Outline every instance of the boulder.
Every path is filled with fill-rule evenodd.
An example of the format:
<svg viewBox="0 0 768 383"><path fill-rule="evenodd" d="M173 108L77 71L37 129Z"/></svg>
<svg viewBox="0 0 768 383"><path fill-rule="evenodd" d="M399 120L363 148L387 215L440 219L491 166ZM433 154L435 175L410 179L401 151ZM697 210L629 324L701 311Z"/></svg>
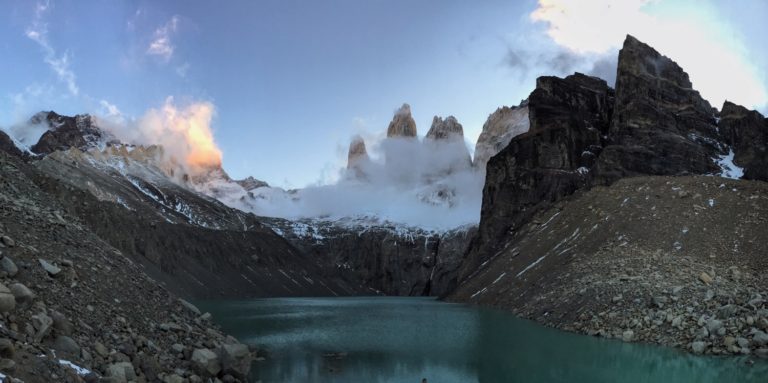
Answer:
<svg viewBox="0 0 768 383"><path fill-rule="evenodd" d="M127 383L136 379L136 374L133 365L129 362L119 362L108 365L105 373L106 377L110 378L116 383Z"/></svg>
<svg viewBox="0 0 768 383"><path fill-rule="evenodd" d="M35 341L38 342L45 338L51 331L53 324L53 319L44 313L40 313L31 317L32 325L36 332L35 335Z"/></svg>
<svg viewBox="0 0 768 383"><path fill-rule="evenodd" d="M0 270L5 271L8 275L8 276L12 277L16 276L18 272L18 268L15 264L12 259L7 256L5 256L0 259Z"/></svg>
<svg viewBox="0 0 768 383"><path fill-rule="evenodd" d="M74 327L72 323L67 319L65 315L57 311L51 311L51 317L53 320L53 328L57 334L62 335L70 335L74 332Z"/></svg>
<svg viewBox="0 0 768 383"><path fill-rule="evenodd" d="M247 377L251 367L252 361L251 355L247 346L239 343L235 343L233 344L224 344L217 350L221 362L222 372L225 374L230 374L235 377L243 380Z"/></svg>
<svg viewBox="0 0 768 383"><path fill-rule="evenodd" d="M75 340L67 336L61 335L55 339L53 348L60 354L72 358L76 358L80 356L81 352L80 347Z"/></svg>
<svg viewBox="0 0 768 383"><path fill-rule="evenodd" d="M0 338L0 358L5 358L12 359L15 353L15 349L13 343L10 339L4 338Z"/></svg>
<svg viewBox="0 0 768 383"><path fill-rule="evenodd" d="M39 262L42 267L50 276L54 276L58 275L61 271L61 269L55 265L47 261L42 259L38 259Z"/></svg>
<svg viewBox="0 0 768 383"><path fill-rule="evenodd" d="M197 373L203 376L216 376L221 370L221 364L217 354L209 349L204 348L202 349L195 349L192 354L191 358L192 366Z"/></svg>
<svg viewBox="0 0 768 383"><path fill-rule="evenodd" d="M4 285L5 284L0 283L0 313L10 312L15 308L16 304L16 300L10 289Z"/></svg>

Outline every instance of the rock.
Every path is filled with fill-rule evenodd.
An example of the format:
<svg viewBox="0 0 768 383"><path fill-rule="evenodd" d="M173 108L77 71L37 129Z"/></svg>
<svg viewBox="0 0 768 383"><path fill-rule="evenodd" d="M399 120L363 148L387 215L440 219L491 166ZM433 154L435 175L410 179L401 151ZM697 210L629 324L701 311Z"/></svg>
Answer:
<svg viewBox="0 0 768 383"><path fill-rule="evenodd" d="M409 138L415 138L417 134L416 124L411 115L411 110L409 104L403 104L395 113L392 120L389 125L387 131L387 137L390 138L398 137Z"/></svg>
<svg viewBox="0 0 768 383"><path fill-rule="evenodd" d="M706 284L710 284L713 282L713 278L706 272L702 272L699 276L699 280Z"/></svg>
<svg viewBox="0 0 768 383"><path fill-rule="evenodd" d="M11 373L14 372L16 368L16 364L14 360L10 359L0 359L0 371L7 373Z"/></svg>
<svg viewBox="0 0 768 383"><path fill-rule="evenodd" d="M54 276L58 275L61 271L62 270L58 267L42 259L38 259L38 260L40 264L43 268L49 275Z"/></svg>
<svg viewBox="0 0 768 383"><path fill-rule="evenodd" d="M230 374L238 379L245 380L250 370L252 362L251 355L247 346L239 343L233 344L224 344L217 350L221 361L222 371L225 374Z"/></svg>
<svg viewBox="0 0 768 383"><path fill-rule="evenodd" d="M0 236L0 240L5 246L10 247L14 247L15 245L15 241L9 237L4 235L1 238Z"/></svg>
<svg viewBox="0 0 768 383"><path fill-rule="evenodd" d="M4 313L12 311L16 305L16 300L10 289L4 285L5 284L0 283L0 313Z"/></svg>
<svg viewBox="0 0 768 383"><path fill-rule="evenodd" d="M57 311L51 311L51 317L53 320L53 328L58 334L63 335L67 335L67 336L72 334L74 330L74 326L64 315Z"/></svg>
<svg viewBox="0 0 768 383"><path fill-rule="evenodd" d="M347 169L354 169L361 173L356 175L362 176L364 164L368 163L370 159L367 152L364 140L361 136L355 135L351 140L348 152L348 156Z"/></svg>
<svg viewBox="0 0 768 383"><path fill-rule="evenodd" d="M706 327L708 332L711 334L715 333L723 327L723 325L722 321L714 319L711 319L706 322Z"/></svg>
<svg viewBox="0 0 768 383"><path fill-rule="evenodd" d="M74 117L64 116L59 115L54 112L41 112L30 118L30 123L36 125L40 125L44 124L50 127L40 138L37 143L30 148L34 153L41 154L49 154L59 150L65 150L69 148L76 148L83 151L96 147L103 142L116 142L115 138L108 133L103 131L95 125L91 116L87 115L78 115Z"/></svg>
<svg viewBox="0 0 768 383"><path fill-rule="evenodd" d="M183 306L193 313L198 316L201 315L201 312L196 306L189 302L183 299L179 299L179 301L182 305Z"/></svg>
<svg viewBox="0 0 768 383"><path fill-rule="evenodd" d="M61 335L56 338L53 348L62 355L65 355L71 358L72 357L76 358L80 356L81 352L80 346L71 338L67 336Z"/></svg>
<svg viewBox="0 0 768 383"><path fill-rule="evenodd" d="M768 121L758 111L751 111L741 106L725 101L720 114L720 121L718 126L734 154L732 163L745 169L743 178L755 180L768 180Z"/></svg>
<svg viewBox="0 0 768 383"><path fill-rule="evenodd" d="M133 365L129 362L118 362L109 365L106 369L105 375L113 380L117 383L126 383L132 381L136 379L136 374Z"/></svg>
<svg viewBox="0 0 768 383"><path fill-rule="evenodd" d="M221 365L218 356L212 350L203 348L204 349L195 349L192 354L191 358L192 366L196 372L203 376L216 376L221 370Z"/></svg>
<svg viewBox="0 0 768 383"><path fill-rule="evenodd" d="M93 347L97 354L101 356L101 357L105 357L109 355L109 351L103 344L99 342L95 342Z"/></svg>
<svg viewBox="0 0 768 383"><path fill-rule="evenodd" d="M736 338L735 338L731 336L726 336L723 340L723 344L729 349L736 345Z"/></svg>
<svg viewBox="0 0 768 383"><path fill-rule="evenodd" d="M513 138L528 131L530 126L528 103L527 100L522 102L519 106L510 107L505 106L497 109L494 113L490 114L483 126L482 131L476 143L473 165L479 168L485 168L489 159L506 147Z"/></svg>
<svg viewBox="0 0 768 383"><path fill-rule="evenodd" d="M633 340L634 336L634 332L631 330L627 330L622 333L622 340L625 342L630 342Z"/></svg>
<svg viewBox="0 0 768 383"><path fill-rule="evenodd" d="M13 343L10 339L4 338L0 338L0 358L5 358L12 359L15 353L15 349Z"/></svg>
<svg viewBox="0 0 768 383"><path fill-rule="evenodd" d="M183 328L179 325L175 323L161 323L158 327L163 331L183 331Z"/></svg>
<svg viewBox="0 0 768 383"><path fill-rule="evenodd" d="M208 312L207 312L203 314L198 318L203 321L208 321L212 319L212 314L211 314Z"/></svg>
<svg viewBox="0 0 768 383"><path fill-rule="evenodd" d="M15 298L18 303L26 303L30 302L34 300L37 295L24 285L20 283L14 283L9 286L11 293Z"/></svg>
<svg viewBox="0 0 768 383"><path fill-rule="evenodd" d="M184 379L180 376L176 374L171 374L165 376L162 381L165 383L183 383Z"/></svg>
<svg viewBox="0 0 768 383"><path fill-rule="evenodd" d="M454 116L449 116L444 119L438 116L434 116L432 124L425 138L431 140L440 140L455 141L457 140L463 142L464 139L463 128Z"/></svg>
<svg viewBox="0 0 768 383"><path fill-rule="evenodd" d="M7 256L3 256L0 260L0 270L5 271L8 275L10 277L14 277L16 276L18 272L18 268L11 258Z"/></svg>
<svg viewBox="0 0 768 383"><path fill-rule="evenodd" d="M24 153L19 149L11 138L4 132L0 130L0 150L10 154L16 157L24 157Z"/></svg>
<svg viewBox="0 0 768 383"><path fill-rule="evenodd" d="M760 346L762 346L768 344L768 336L765 332L757 330L753 335L752 342Z"/></svg>
<svg viewBox="0 0 768 383"><path fill-rule="evenodd" d="M696 331L695 335L696 339L703 339L708 337L709 336L709 332L706 327L701 327Z"/></svg>
<svg viewBox="0 0 768 383"><path fill-rule="evenodd" d="M749 344L749 340L745 338L741 337L737 337L736 340L736 342L740 348L748 348Z"/></svg>
<svg viewBox="0 0 768 383"><path fill-rule="evenodd" d="M171 345L171 349L173 352L178 354L183 352L185 348L184 345L178 343Z"/></svg>
<svg viewBox="0 0 768 383"><path fill-rule="evenodd" d="M691 343L691 349L694 353L699 354L703 353L706 349L708 344L702 341L696 341Z"/></svg>
<svg viewBox="0 0 768 383"><path fill-rule="evenodd" d="M40 313L31 317L33 326L36 331L34 338L36 342L39 342L49 334L52 328L53 322L52 318L44 313Z"/></svg>
<svg viewBox="0 0 768 383"><path fill-rule="evenodd" d="M664 296L656 296L652 298L652 301L655 306L659 308L663 308L666 303L668 302L668 298Z"/></svg>

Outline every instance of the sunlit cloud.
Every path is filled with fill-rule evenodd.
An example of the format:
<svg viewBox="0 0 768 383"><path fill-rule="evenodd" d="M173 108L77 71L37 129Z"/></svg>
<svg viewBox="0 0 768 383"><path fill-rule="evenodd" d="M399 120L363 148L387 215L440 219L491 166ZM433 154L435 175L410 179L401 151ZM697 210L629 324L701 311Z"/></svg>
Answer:
<svg viewBox="0 0 768 383"><path fill-rule="evenodd" d="M620 48L626 34L631 34L674 60L687 71L696 89L715 106L719 107L727 99L752 108L764 106L768 101L765 79L753 64L744 45L726 25L718 22L717 16L703 3L695 3L696 7L686 14L706 15L707 19L694 17L668 16L652 13L649 8L664 0L539 0L537 9L530 14L532 21L547 23L546 33L557 44L579 54L601 54Z"/></svg>
<svg viewBox="0 0 768 383"><path fill-rule="evenodd" d="M35 42L43 49L44 55L44 60L54 72L60 80L66 84L70 93L76 97L79 93L79 89L74 72L70 68L70 58L67 52L59 56L51 44L48 37L48 26L44 19L50 8L50 3L46 2L45 4L41 3L36 4L34 18L30 26L26 29L25 33L27 37Z"/></svg>
<svg viewBox="0 0 768 383"><path fill-rule="evenodd" d="M178 27L179 17L174 15L168 22L154 31L152 40L150 42L146 52L149 55L156 56L165 62L168 62L173 56L175 49L175 47L171 39L172 35L176 32Z"/></svg>

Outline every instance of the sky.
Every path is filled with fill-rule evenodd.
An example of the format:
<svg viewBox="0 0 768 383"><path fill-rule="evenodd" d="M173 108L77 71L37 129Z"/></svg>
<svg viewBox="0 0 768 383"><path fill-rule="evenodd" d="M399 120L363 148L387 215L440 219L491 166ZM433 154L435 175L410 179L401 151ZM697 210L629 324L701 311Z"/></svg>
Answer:
<svg viewBox="0 0 768 383"><path fill-rule="evenodd" d="M768 1L585 0L469 1L406 0L250 1L105 1L51 0L47 2L0 0L0 128L18 124L39 110L54 110L62 114L91 113L122 126L129 138L204 146L193 153L215 156L234 179L253 176L277 186L292 188L331 183L345 164L348 143L355 133L374 141L381 138L395 110L404 102L410 103L421 137L426 133L434 115L454 115L464 127L467 145L471 150L488 115L501 105L516 105L533 90L538 75L565 75L580 71L614 81L617 51L628 32L678 62L690 75L695 88L717 108L727 99L764 112L768 109L768 50L763 37L768 36Z"/></svg>

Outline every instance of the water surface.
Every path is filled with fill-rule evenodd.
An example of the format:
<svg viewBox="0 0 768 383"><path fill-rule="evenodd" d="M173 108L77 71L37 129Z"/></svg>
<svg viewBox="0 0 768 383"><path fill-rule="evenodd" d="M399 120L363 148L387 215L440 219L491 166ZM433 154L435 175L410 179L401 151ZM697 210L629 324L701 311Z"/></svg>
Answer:
<svg viewBox="0 0 768 383"><path fill-rule="evenodd" d="M200 308L210 312L223 329L245 343L255 344L270 351L268 361L255 363L252 378L264 382L388 382L419 383L426 377L429 383L516 382L590 382L768 382L768 363L745 364L746 358L723 358L694 356L670 348L628 343L574 334L547 328L500 311L445 303L423 298L366 297L362 298L314 298L264 299L241 301L199 302Z"/></svg>

